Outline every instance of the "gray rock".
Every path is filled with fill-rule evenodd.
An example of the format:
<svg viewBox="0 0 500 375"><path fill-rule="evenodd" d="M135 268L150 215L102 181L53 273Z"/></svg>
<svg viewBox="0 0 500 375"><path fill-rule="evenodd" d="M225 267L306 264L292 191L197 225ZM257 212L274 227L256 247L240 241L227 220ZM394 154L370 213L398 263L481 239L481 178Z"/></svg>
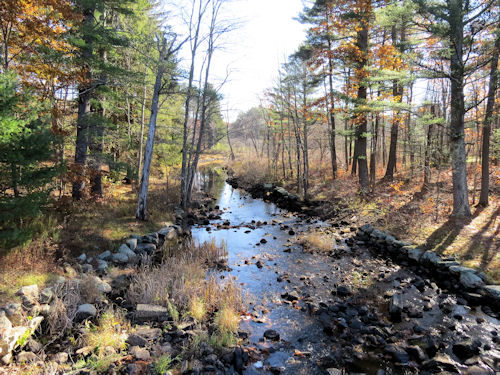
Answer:
<svg viewBox="0 0 500 375"><path fill-rule="evenodd" d="M79 306L77 310L75 319L79 322L80 322L86 319L94 317L97 315L97 310L94 305L90 304L83 304Z"/></svg>
<svg viewBox="0 0 500 375"><path fill-rule="evenodd" d="M161 321L167 320L169 317L169 312L167 308L162 306L157 305L143 304L138 304L135 313L135 319L142 321L152 321L156 320Z"/></svg>
<svg viewBox="0 0 500 375"><path fill-rule="evenodd" d="M1 361L4 365L8 365L12 362L12 358L14 356L10 353L2 357L1 356Z"/></svg>
<svg viewBox="0 0 500 375"><path fill-rule="evenodd" d="M37 304L39 295L39 292L38 285L34 284L36 285L25 286L20 289L19 290L16 294L17 295L21 297L22 303L24 307L30 308Z"/></svg>
<svg viewBox="0 0 500 375"><path fill-rule="evenodd" d="M39 342L33 339L29 339L27 345L27 346L31 352L36 353L40 352L43 348L43 345Z"/></svg>
<svg viewBox="0 0 500 375"><path fill-rule="evenodd" d="M458 358L462 360L466 360L474 356L479 354L481 343L477 341L467 340L453 344L452 351Z"/></svg>
<svg viewBox="0 0 500 375"><path fill-rule="evenodd" d="M5 313L7 317L12 323L14 326L18 326L23 324L24 320L26 319L24 311L21 304L17 303L12 303L14 304L9 304L4 307L3 310Z"/></svg>
<svg viewBox="0 0 500 375"><path fill-rule="evenodd" d="M150 354L148 350L144 348L142 348L138 346L133 346L129 351L129 353L139 360L146 361L150 359Z"/></svg>
<svg viewBox="0 0 500 375"><path fill-rule="evenodd" d="M18 326L22 325L25 319L26 319L23 308L20 303L10 303L3 308L3 311L5 311L5 315L7 315L7 318L11 321L13 325Z"/></svg>
<svg viewBox="0 0 500 375"><path fill-rule="evenodd" d="M77 259L78 262L82 264L86 262L87 258L86 254L84 253L82 253Z"/></svg>
<svg viewBox="0 0 500 375"><path fill-rule="evenodd" d="M361 230L366 233L368 234L372 234L370 233L373 232L374 229L372 225L370 224L364 224L364 225L360 227L360 231Z"/></svg>
<svg viewBox="0 0 500 375"><path fill-rule="evenodd" d="M483 280L479 277L472 271L473 272L467 271L460 273L460 278L459 278L461 285L468 289L473 289L482 287L484 284Z"/></svg>
<svg viewBox="0 0 500 375"><path fill-rule="evenodd" d="M135 333L148 340L155 340L159 338L162 334L162 330L158 328L151 328L147 326L138 326Z"/></svg>
<svg viewBox="0 0 500 375"><path fill-rule="evenodd" d="M97 262L97 271L102 273L107 271L108 265L107 261L98 259Z"/></svg>
<svg viewBox="0 0 500 375"><path fill-rule="evenodd" d="M111 286L106 282L102 280L98 277L96 277L94 278L97 289L102 293L110 293L112 290Z"/></svg>
<svg viewBox="0 0 500 375"><path fill-rule="evenodd" d="M45 288L40 292L39 299L39 303L42 304L49 304L52 300L54 296L54 289L50 287L46 288Z"/></svg>
<svg viewBox="0 0 500 375"><path fill-rule="evenodd" d="M161 229L158 231L158 235L162 238L163 238L167 240L172 240L176 238L177 236L177 234L175 228L172 226L168 226L170 227L165 227Z"/></svg>
<svg viewBox="0 0 500 375"><path fill-rule="evenodd" d="M115 253L114 255L113 253L111 260L115 263L120 264L124 264L128 263L129 259L129 257L124 253Z"/></svg>
<svg viewBox="0 0 500 375"><path fill-rule="evenodd" d="M457 363L451 359L447 354L438 353L435 357L423 363L422 367L426 370L438 372L443 371L449 371L459 373Z"/></svg>
<svg viewBox="0 0 500 375"><path fill-rule="evenodd" d="M151 243L142 243L137 246L136 251L138 253L145 253L149 255L153 254L156 249L156 245Z"/></svg>
<svg viewBox="0 0 500 375"><path fill-rule="evenodd" d="M86 264L82 265L81 269L82 273L91 273L93 270L93 266L90 264Z"/></svg>
<svg viewBox="0 0 500 375"><path fill-rule="evenodd" d="M405 349L408 354L410 358L418 362L422 362L424 361L426 357L424 352L421 347L420 347L416 345L414 346L409 346L405 348Z"/></svg>
<svg viewBox="0 0 500 375"><path fill-rule="evenodd" d="M417 248L410 248L412 249L408 249L407 255L408 253L408 258L416 262L419 262L421 258L425 251L421 249Z"/></svg>
<svg viewBox="0 0 500 375"><path fill-rule="evenodd" d="M30 352L23 351L18 354L16 359L18 363L22 364L25 363L32 363L37 361L39 359L38 358L34 353Z"/></svg>
<svg viewBox="0 0 500 375"><path fill-rule="evenodd" d="M384 349L385 353L386 353L391 356L394 361L401 363L407 363L409 360L409 356L407 352L404 349L393 344L389 344L391 345L387 345Z"/></svg>
<svg viewBox="0 0 500 375"><path fill-rule="evenodd" d="M97 256L98 261L99 260L103 260L105 261L110 259L112 255L112 253L108 250L107 250Z"/></svg>
<svg viewBox="0 0 500 375"><path fill-rule="evenodd" d="M437 266L440 261L441 261L441 257L436 254L437 253L430 251L428 251L424 253L420 259L420 262L424 264L428 264L433 266Z"/></svg>
<svg viewBox="0 0 500 375"><path fill-rule="evenodd" d="M24 344L27 342L19 339L26 337L26 341L29 338L29 327L20 326L14 327L0 336L0 358L9 355L14 349L18 347L20 343Z"/></svg>
<svg viewBox="0 0 500 375"><path fill-rule="evenodd" d="M130 238L126 240L126 244L133 252L136 249L138 241L136 238Z"/></svg>
<svg viewBox="0 0 500 375"><path fill-rule="evenodd" d="M126 255L130 258L135 257L136 254L125 244L122 244L117 251L119 253L125 254Z"/></svg>
<svg viewBox="0 0 500 375"><path fill-rule="evenodd" d="M498 303L500 303L500 285L487 285L483 287L483 290L486 296L494 300Z"/></svg>
<svg viewBox="0 0 500 375"><path fill-rule="evenodd" d="M56 354L55 354L52 359L57 363L59 364L63 364L67 362L69 358L69 357L68 353L64 352L60 352Z"/></svg>
<svg viewBox="0 0 500 375"><path fill-rule="evenodd" d="M148 341L146 339L139 335L135 334L130 334L127 339L126 341L130 346L145 347L148 343Z"/></svg>
<svg viewBox="0 0 500 375"><path fill-rule="evenodd" d="M449 267L449 272L454 275L458 276L463 272L471 272L475 273L477 272L473 269L467 267L459 266L453 266Z"/></svg>
<svg viewBox="0 0 500 375"><path fill-rule="evenodd" d="M0 337L4 335L9 332L12 328L12 324L10 320L7 317L4 311L2 310L0 310Z"/></svg>

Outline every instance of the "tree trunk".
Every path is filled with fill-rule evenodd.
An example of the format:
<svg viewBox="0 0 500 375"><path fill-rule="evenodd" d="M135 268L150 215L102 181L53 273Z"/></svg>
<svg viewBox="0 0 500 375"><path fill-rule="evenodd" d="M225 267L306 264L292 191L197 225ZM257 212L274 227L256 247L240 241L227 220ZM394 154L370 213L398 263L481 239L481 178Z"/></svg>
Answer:
<svg viewBox="0 0 500 375"><path fill-rule="evenodd" d="M146 65L144 75L144 79L143 94L141 104L141 116L140 139L138 164L137 175L139 181L141 177L140 175L142 167L143 153L144 134L145 120L146 98L147 92L147 73L148 69Z"/></svg>
<svg viewBox="0 0 500 375"><path fill-rule="evenodd" d="M427 138L424 157L424 178L423 185L421 191L426 192L428 188L430 177L430 165L431 145L433 129L433 125L432 123L428 126L427 133ZM433 103L431 106L431 111L432 117L431 122L435 117L435 106Z"/></svg>
<svg viewBox="0 0 500 375"><path fill-rule="evenodd" d="M452 216L457 217L470 217L471 213L468 198L465 143L464 126L464 119L465 109L463 88L464 84L463 41L463 12L461 0L450 0L449 5L450 14L449 19L451 31L451 45L454 46L450 61L451 95L450 142L452 171L453 193L453 207Z"/></svg>
<svg viewBox="0 0 500 375"><path fill-rule="evenodd" d="M330 135L329 139L331 159L332 175L333 179L337 178L336 177L338 167L337 166L336 147L335 143L336 133L335 113L334 112L335 105L334 100L333 77L333 64L332 57L329 52L329 62L328 73L330 104L329 114L330 120ZM328 40L328 52L332 51L331 50L331 42L329 37Z"/></svg>
<svg viewBox="0 0 500 375"><path fill-rule="evenodd" d="M367 120L366 115L363 111L358 111L357 116L355 147L355 159L354 163L358 163L358 175L359 183L363 192L367 192L369 189L369 177L367 161ZM367 61L368 47L368 29L366 23L363 22L361 26L361 30L357 32L357 45L363 55L358 68L360 72L364 72ZM367 97L367 89L364 77L360 80L357 95L357 105L365 105Z"/></svg>
<svg viewBox="0 0 500 375"><path fill-rule="evenodd" d="M147 198L149 182L149 178L154 146L154 141L156 129L156 124L159 107L159 98L162 85L162 80L165 70L165 62L167 43L163 36L161 43L158 65L158 69L155 82L152 99L149 127L142 172L140 183L140 187L138 201L138 205L136 213L136 218L140 220L147 220Z"/></svg>
<svg viewBox="0 0 500 375"><path fill-rule="evenodd" d="M481 189L479 201L479 206L487 206L489 198L489 159L490 143L491 125L494 119L494 113L495 99L498 83L498 61L500 49L500 35L497 33L491 63L487 105L483 125L483 129L481 169Z"/></svg>
<svg viewBox="0 0 500 375"><path fill-rule="evenodd" d="M82 198L85 186L85 172L87 160L88 142L88 116L90 112L90 105L93 88L91 67L85 66L84 69L86 71L85 76L86 82L82 84L79 89L78 101L77 130L75 146L74 171L75 175L72 190L73 199L78 200ZM88 62L92 57L93 52L92 43L92 39L88 33L86 33L84 39L86 45L82 53L83 61ZM90 29L94 21L94 8L87 8L83 11L84 19L84 24Z"/></svg>

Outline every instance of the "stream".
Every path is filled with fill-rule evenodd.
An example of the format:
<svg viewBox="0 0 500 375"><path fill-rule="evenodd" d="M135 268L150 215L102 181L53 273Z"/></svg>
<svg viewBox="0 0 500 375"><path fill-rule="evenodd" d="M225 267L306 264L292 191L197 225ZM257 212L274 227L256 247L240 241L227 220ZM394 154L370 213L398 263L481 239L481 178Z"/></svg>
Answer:
<svg viewBox="0 0 500 375"><path fill-rule="evenodd" d="M225 174L210 172L198 176L198 189L216 197L214 205L222 210L220 218L213 220L207 225L196 224L191 230L194 239L199 242L214 240L227 245L229 271L223 273L223 277L234 277L243 288L249 314L242 319L240 330L248 333L247 350L252 361L243 374L331 374L354 373L377 374L420 374L420 363L429 358L429 337L439 339L435 349L453 356L450 345L462 339L481 338L481 353L488 353L477 362L465 365L456 361L449 365L450 369L454 366L461 372L472 366L487 371L470 373L495 373L487 370L498 369L500 352L494 349L499 325L498 321L485 314L478 308L471 308L458 303L456 296L441 293L428 279L422 288L416 288L418 276L388 260L376 258L366 249L356 246L347 246L346 239L352 236L351 228L336 228L333 233L329 224L292 214L260 199L254 199L244 191L235 189L225 182ZM330 254L305 252L296 239L302 234L310 231L332 233L338 240L332 239ZM392 290L402 291L409 318L395 324L389 323L384 318L387 314L388 299ZM406 354L402 345L415 347L415 358ZM424 313L413 313L414 306L427 306ZM449 303L449 315L442 312L444 303ZM394 366L399 361L405 365Z"/></svg>

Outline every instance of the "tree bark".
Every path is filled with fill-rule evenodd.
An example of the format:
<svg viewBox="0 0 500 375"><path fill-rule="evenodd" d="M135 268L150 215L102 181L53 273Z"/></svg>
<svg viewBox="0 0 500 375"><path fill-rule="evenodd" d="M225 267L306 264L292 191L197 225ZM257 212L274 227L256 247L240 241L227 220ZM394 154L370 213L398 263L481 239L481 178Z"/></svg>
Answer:
<svg viewBox="0 0 500 375"><path fill-rule="evenodd" d="M84 68L86 82L81 85L79 89L78 101L77 130L75 148L74 168L75 174L72 190L72 195L73 199L78 200L82 198L85 186L85 174L88 150L88 116L90 112L90 105L93 88L92 77L92 73L90 67L86 65ZM92 39L88 32L84 36L85 46L83 47L82 56L84 61L87 62L91 59L93 54ZM89 29L94 24L94 8L87 8L83 10L84 19L84 23Z"/></svg>
<svg viewBox="0 0 500 375"><path fill-rule="evenodd" d="M367 118L364 112L359 111L357 115L355 146L355 161L358 165L358 175L359 183L363 192L368 192L369 188L369 177L367 161ZM361 63L360 61L358 68L362 73L364 70L367 62L368 46L368 27L364 21L361 26L361 30L357 32L357 40L356 44L362 53ZM364 77L360 80L357 95L358 106L366 104L367 94L367 89Z"/></svg>
<svg viewBox="0 0 500 375"><path fill-rule="evenodd" d="M453 50L450 61L451 95L450 147L451 154L453 193L453 207L452 216L457 217L470 217L471 213L468 198L465 143L464 124L465 107L464 100L464 74L463 51L463 39L464 37L462 0L450 0L449 5L449 17L451 37L451 43Z"/></svg>
<svg viewBox="0 0 500 375"><path fill-rule="evenodd" d="M494 113L495 99L498 83L498 61L500 49L500 34L497 30L497 36L495 42L490 68L490 75L487 104L486 109L482 132L483 140L482 138L481 181L481 189L479 201L479 206L487 206L489 202L489 159L490 143L491 125L494 119L495 114Z"/></svg>
<svg viewBox="0 0 500 375"><path fill-rule="evenodd" d="M140 183L140 187L138 201L138 205L136 213L136 218L143 221L147 220L147 198L149 182L149 178L154 146L154 141L156 130L156 125L159 107L159 100L163 77L165 70L165 63L167 44L165 37L162 37L159 56L158 69L155 82L152 99L149 127L142 172Z"/></svg>

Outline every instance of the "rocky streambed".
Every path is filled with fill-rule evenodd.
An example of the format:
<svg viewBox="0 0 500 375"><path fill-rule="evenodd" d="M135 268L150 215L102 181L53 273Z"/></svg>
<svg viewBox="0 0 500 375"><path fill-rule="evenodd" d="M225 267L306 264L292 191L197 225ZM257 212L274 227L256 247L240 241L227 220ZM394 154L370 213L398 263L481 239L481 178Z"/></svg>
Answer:
<svg viewBox="0 0 500 375"><path fill-rule="evenodd" d="M306 205L293 195L270 186L245 186L250 193L233 187L240 185L236 179L224 185L216 203L222 212L217 219L207 220L203 217L192 229L192 236L201 241L212 239L228 244L230 275L235 276L246 292L250 309L240 327L249 333L245 346L250 362L244 374L282 373L287 374L330 374L353 373L380 374L454 373L473 374L494 374L500 370L500 348L498 312L495 303L486 303L489 298L466 290L452 278L438 277L421 265L392 257L366 239L366 233L359 230L355 222L336 219L334 214L327 222L311 217L315 205ZM326 236L331 242L328 251L305 248L299 239L305 236ZM299 212L293 215L285 207ZM465 298L463 292L469 292L469 298Z"/></svg>

